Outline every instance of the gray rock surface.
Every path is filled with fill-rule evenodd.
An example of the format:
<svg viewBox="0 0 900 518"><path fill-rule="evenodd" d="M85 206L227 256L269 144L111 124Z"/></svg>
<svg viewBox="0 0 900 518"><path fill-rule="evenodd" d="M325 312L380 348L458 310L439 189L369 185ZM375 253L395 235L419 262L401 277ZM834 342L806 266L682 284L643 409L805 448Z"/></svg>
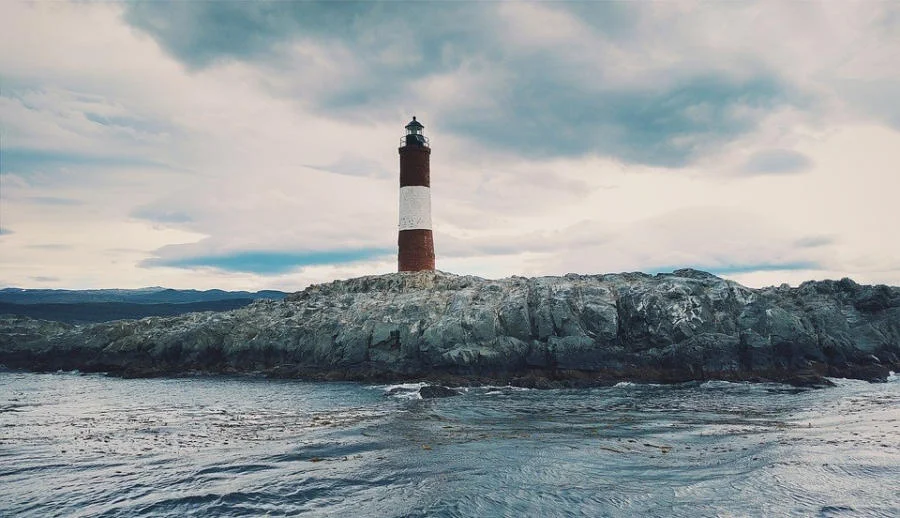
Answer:
<svg viewBox="0 0 900 518"><path fill-rule="evenodd" d="M419 395L424 399L430 399L452 397L461 395L461 393L450 388L438 385L435 386L430 385L419 388Z"/></svg>
<svg viewBox="0 0 900 518"><path fill-rule="evenodd" d="M610 382L624 379L670 381L711 379L782 379L813 374L879 379L900 365L900 287L862 286L848 279L805 283L798 287L751 289L697 270L679 270L671 274L650 275L635 273L488 280L439 272L400 273L359 278L312 286L281 301L260 301L234 311L151 318L78 326L21 318L0 318L0 365L35 370L77 369L139 376L199 372L268 374L273 376L369 380L438 377L447 385L461 380L502 381L535 386Z"/></svg>

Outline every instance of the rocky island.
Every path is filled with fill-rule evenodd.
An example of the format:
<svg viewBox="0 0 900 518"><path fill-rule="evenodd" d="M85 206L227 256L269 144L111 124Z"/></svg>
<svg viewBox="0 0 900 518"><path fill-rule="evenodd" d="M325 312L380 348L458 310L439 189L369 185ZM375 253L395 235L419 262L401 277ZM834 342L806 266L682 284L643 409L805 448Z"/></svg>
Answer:
<svg viewBox="0 0 900 518"><path fill-rule="evenodd" d="M279 301L263 300L235 310L77 325L10 316L0 318L0 363L8 368L43 371L72 370L127 376L162 376L206 373L249 374L308 379L383 381L425 379L445 384L498 383L537 387L596 385L624 381L675 382L712 379L787 382L802 385L828 384L827 376L883 381L891 370L900 370L900 287L859 285L851 280L806 282L795 288L787 286L752 289L701 271L686 269L667 274L633 273L530 278L516 277L494 280L430 271L370 276L315 285Z"/></svg>

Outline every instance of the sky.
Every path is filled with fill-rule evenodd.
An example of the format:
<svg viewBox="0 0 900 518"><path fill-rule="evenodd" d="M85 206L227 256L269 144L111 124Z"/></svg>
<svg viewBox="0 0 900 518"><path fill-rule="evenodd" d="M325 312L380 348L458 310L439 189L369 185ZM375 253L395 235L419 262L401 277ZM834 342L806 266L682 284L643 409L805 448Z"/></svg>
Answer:
<svg viewBox="0 0 900 518"><path fill-rule="evenodd" d="M33 288L131 288L144 287L298 290L312 283L395 271L400 137L414 114L431 140L432 206L438 270L489 277L670 271L688 266L757 287L848 276L861 283L900 283L900 2L274 2L26 2L0 1L0 285Z"/></svg>

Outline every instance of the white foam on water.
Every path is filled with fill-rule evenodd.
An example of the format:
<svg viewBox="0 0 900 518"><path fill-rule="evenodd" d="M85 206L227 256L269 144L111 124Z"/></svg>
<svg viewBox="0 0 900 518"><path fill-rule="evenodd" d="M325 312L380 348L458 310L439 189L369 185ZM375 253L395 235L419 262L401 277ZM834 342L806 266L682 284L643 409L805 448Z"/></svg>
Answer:
<svg viewBox="0 0 900 518"><path fill-rule="evenodd" d="M421 395L418 391L399 391L389 395L392 397L397 399L408 400L419 400L423 399Z"/></svg>
<svg viewBox="0 0 900 518"><path fill-rule="evenodd" d="M408 391L417 391L423 387L429 385L428 383L424 382L419 382L415 383L407 383L387 385L374 385L366 386L365 388L377 390L381 390L386 393L398 389Z"/></svg>
<svg viewBox="0 0 900 518"><path fill-rule="evenodd" d="M422 399L422 398L418 391L423 387L430 385L425 382L418 382L416 383L406 383L387 385L370 386L366 388L382 390L385 395L389 395L394 398L408 400L413 400Z"/></svg>
<svg viewBox="0 0 900 518"><path fill-rule="evenodd" d="M701 384L699 388L710 389L732 387L742 385L742 383L738 383L721 380L711 380Z"/></svg>
<svg viewBox="0 0 900 518"><path fill-rule="evenodd" d="M612 386L612 388L622 388L645 387L660 387L665 386L661 384L651 383L638 383L626 381L621 381L623 382L619 382Z"/></svg>
<svg viewBox="0 0 900 518"><path fill-rule="evenodd" d="M483 390L496 390L519 391L519 392L537 390L532 388L525 387L521 387L509 385L502 386L492 385L484 385L482 386L473 387L474 389Z"/></svg>
<svg viewBox="0 0 900 518"><path fill-rule="evenodd" d="M412 390L416 391L424 387L430 385L425 382L419 382L417 383L408 383L392 385L387 386L384 390L388 392L392 390L398 389L405 390Z"/></svg>

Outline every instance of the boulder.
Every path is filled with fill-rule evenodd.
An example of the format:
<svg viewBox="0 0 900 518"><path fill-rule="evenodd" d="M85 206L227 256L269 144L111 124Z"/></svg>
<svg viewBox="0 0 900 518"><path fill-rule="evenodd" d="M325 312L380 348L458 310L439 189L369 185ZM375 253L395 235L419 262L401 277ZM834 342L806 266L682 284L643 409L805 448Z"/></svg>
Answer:
<svg viewBox="0 0 900 518"><path fill-rule="evenodd" d="M420 388L419 395L424 399L444 398L448 397L459 396L460 392L444 386L436 386L428 385Z"/></svg>

